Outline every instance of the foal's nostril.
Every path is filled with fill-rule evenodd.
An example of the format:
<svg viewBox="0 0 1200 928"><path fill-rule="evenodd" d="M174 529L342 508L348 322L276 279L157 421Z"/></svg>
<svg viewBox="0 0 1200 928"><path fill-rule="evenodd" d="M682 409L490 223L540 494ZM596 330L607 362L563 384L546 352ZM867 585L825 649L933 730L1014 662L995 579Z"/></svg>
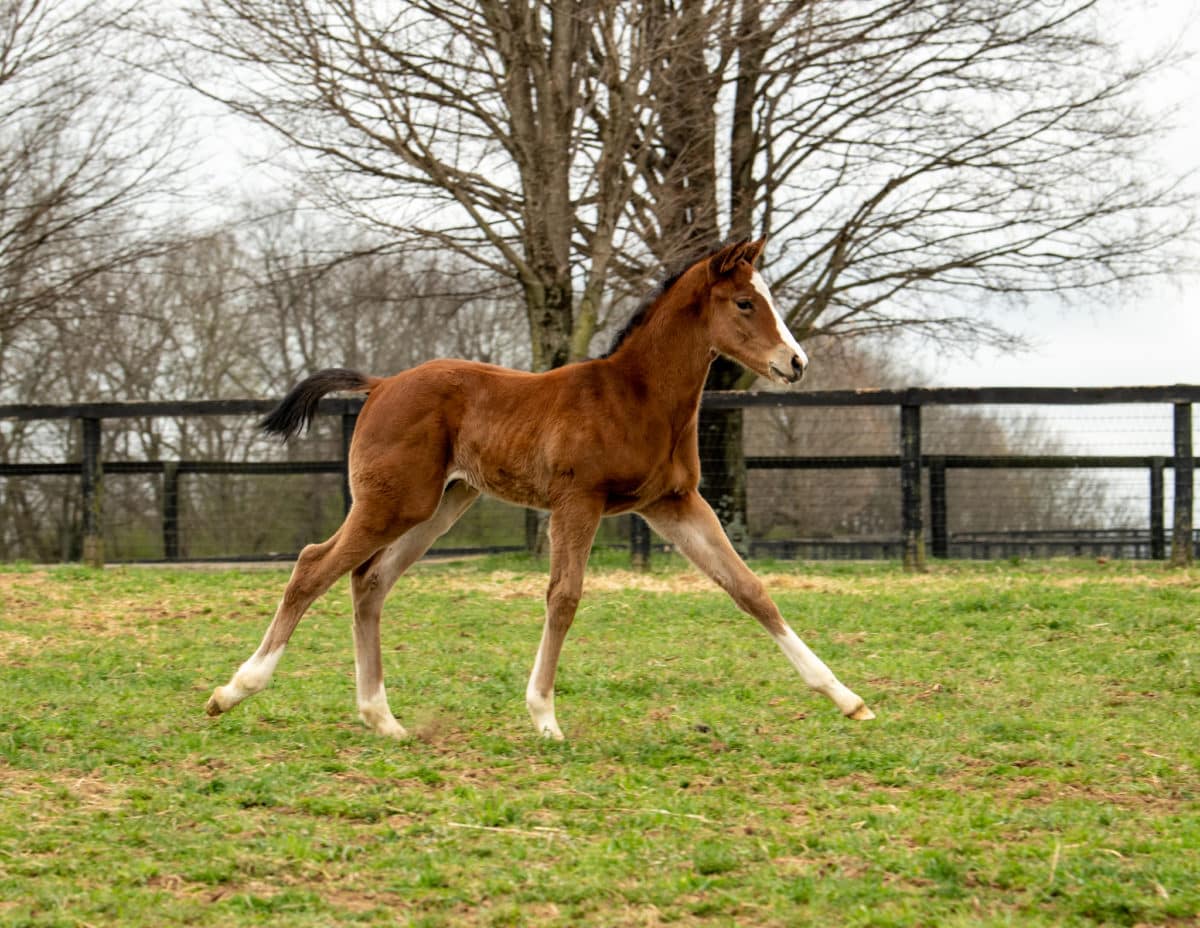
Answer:
<svg viewBox="0 0 1200 928"><path fill-rule="evenodd" d="M795 376L795 380L797 381L803 377L806 365L804 361L797 355L793 355L791 361L792 370Z"/></svg>

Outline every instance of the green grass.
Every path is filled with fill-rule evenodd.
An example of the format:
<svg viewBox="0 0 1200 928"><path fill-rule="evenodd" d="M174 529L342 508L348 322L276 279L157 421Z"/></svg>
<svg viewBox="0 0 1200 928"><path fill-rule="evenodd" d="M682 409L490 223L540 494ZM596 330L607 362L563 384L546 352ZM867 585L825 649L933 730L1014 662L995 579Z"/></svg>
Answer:
<svg viewBox="0 0 1200 928"><path fill-rule="evenodd" d="M645 580L613 572L624 558L599 555L560 669L557 713L569 741L551 744L536 738L523 706L524 684L539 636L543 567L518 558L419 568L397 586L385 613L385 658L393 710L418 737L402 744L374 736L355 719L348 593L342 582L304 620L270 689L217 720L203 716L204 700L257 645L286 573L11 567L0 570L0 925L736 925L753 926L1200 925L1200 572L1115 563L951 564L911 578L892 565L757 565L797 631L880 716L874 723L851 723L804 687L765 633L665 558Z"/></svg>

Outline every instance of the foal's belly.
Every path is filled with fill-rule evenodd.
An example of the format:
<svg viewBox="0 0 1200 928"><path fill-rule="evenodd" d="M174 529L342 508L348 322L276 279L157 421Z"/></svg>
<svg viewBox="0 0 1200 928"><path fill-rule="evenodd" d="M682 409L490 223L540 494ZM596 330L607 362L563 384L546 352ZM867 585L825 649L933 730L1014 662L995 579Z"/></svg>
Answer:
<svg viewBox="0 0 1200 928"><path fill-rule="evenodd" d="M548 494L525 476L504 468L482 468L456 464L447 475L446 481L447 485L455 480L462 480L472 487L487 495L513 504L537 509L548 510L553 507Z"/></svg>
<svg viewBox="0 0 1200 928"><path fill-rule="evenodd" d="M569 468L547 480L537 480L530 472L518 472L511 468L500 466L488 468L456 465L447 474L446 484L460 480L488 495L514 504L542 510L554 510L557 501L574 497L590 497L601 502L604 515L615 515L636 510L667 495L677 495L687 492L689 483L686 472L675 468L664 467L647 474L609 475L600 480L578 479Z"/></svg>
<svg viewBox="0 0 1200 928"><path fill-rule="evenodd" d="M484 416L484 403L467 414L452 437L451 473L485 494L516 504L551 511L572 500L591 499L607 516L638 509L665 496L682 494L696 488L699 468L690 464L684 446L663 431L626 438L624 428L615 428L616 440L596 420L584 417L568 420L550 415L513 415L511 409L488 409Z"/></svg>

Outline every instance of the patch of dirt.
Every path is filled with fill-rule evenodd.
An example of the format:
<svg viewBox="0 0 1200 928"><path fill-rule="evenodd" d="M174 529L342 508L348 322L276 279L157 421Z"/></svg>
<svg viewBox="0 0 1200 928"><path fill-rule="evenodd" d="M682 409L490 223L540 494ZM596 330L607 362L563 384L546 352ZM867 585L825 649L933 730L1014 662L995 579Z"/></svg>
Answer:
<svg viewBox="0 0 1200 928"><path fill-rule="evenodd" d="M15 667L19 668L25 666L30 658L36 657L38 646L37 640L31 637L17 633L0 630L0 666Z"/></svg>
<svg viewBox="0 0 1200 928"><path fill-rule="evenodd" d="M933 593L959 591L980 586L990 589L1045 585L1067 590L1096 584L1146 588L1171 587L1200 591L1200 578L1195 570L1171 571L1149 568L1137 572L1104 574L1084 573L1069 575L1018 573L1007 575L977 574L934 568L922 573L840 577L766 572L759 574L769 593L802 592L854 596L862 596L891 591L906 593L917 591ZM425 589L450 592L484 592L501 599L538 598L544 596L549 573L534 572L495 571L486 574L472 573L425 574L417 571L409 575L409 582L415 582ZM588 571L584 584L584 594L632 591L666 594L721 592L715 583L693 569L670 574L648 574L627 570Z"/></svg>
<svg viewBox="0 0 1200 928"><path fill-rule="evenodd" d="M1115 806L1127 810L1154 810L1155 814L1181 812L1194 806L1189 785L1177 784L1171 789L1141 792L1130 789L1111 789L1089 784L1066 783L1031 775L999 776L989 778L985 788L977 781L991 769L1000 766L1032 767L1053 766L1036 760L1009 762L990 761L980 758L964 757L959 760L960 769L944 772L940 783L944 788L957 789L965 794L983 789L997 800L1015 804L1043 806L1066 800L1083 800ZM841 777L827 779L824 784L831 790L842 788L849 790L907 797L911 789L878 783L869 773L856 773Z"/></svg>
<svg viewBox="0 0 1200 928"><path fill-rule="evenodd" d="M352 889L338 886L330 886L321 890L320 894L325 903L332 907L353 913L364 913L382 908L394 912L405 912L410 906L410 901L398 893L384 891Z"/></svg>
<svg viewBox="0 0 1200 928"><path fill-rule="evenodd" d="M0 764L0 793L12 797L20 796L24 799L39 797L49 802L56 808L61 808L64 802L57 791L62 790L84 809L113 811L121 805L124 788L113 784L94 774L66 770L33 772Z"/></svg>
<svg viewBox="0 0 1200 928"><path fill-rule="evenodd" d="M915 680L898 680L885 676L873 676L867 678L867 682L878 690L885 690L894 696L906 702L922 701L941 696L949 698L959 698L947 692L941 683Z"/></svg>
<svg viewBox="0 0 1200 928"><path fill-rule="evenodd" d="M1200 579L1191 571L1186 570L1170 571L1160 568L1159 570L1133 574L1093 575L1080 575L1065 577L1049 577L1042 581L1049 586L1061 589L1073 590L1086 586L1092 586L1096 584L1149 589L1164 588L1180 588L1200 593Z"/></svg>
<svg viewBox="0 0 1200 928"><path fill-rule="evenodd" d="M91 591L87 580L57 578L47 571L8 573L0 571L0 604L5 621L22 624L32 630L57 632L59 628L69 628L72 634L83 632L99 638L142 638L157 635L159 626L169 628L184 620L202 619L213 614L215 605L190 598L175 600L151 593L138 593L122 596L107 596ZM15 650L27 651L38 646L39 640L9 631L0 631L0 665ZM243 594L242 603L248 608L266 596L256 592ZM246 599L253 595L259 599Z"/></svg>
<svg viewBox="0 0 1200 928"><path fill-rule="evenodd" d="M33 587L45 584L48 577L48 572L43 570L24 572L0 573L0 594L5 597L14 596L22 591L27 587Z"/></svg>
<svg viewBox="0 0 1200 928"><path fill-rule="evenodd" d="M1155 815L1167 812L1181 812L1194 806L1193 802L1184 795L1172 791L1138 792L1127 790L1120 791L1083 784L1058 783L1035 777L1014 776L1005 778L1004 784L989 784L988 791L998 797L1003 797L1015 803L1035 805L1047 805L1067 799L1083 799L1089 802L1102 803L1129 810L1143 809L1154 810Z"/></svg>
<svg viewBox="0 0 1200 928"><path fill-rule="evenodd" d="M245 895L263 899L270 899L288 888L299 887L316 891L329 906L346 912L360 914L383 908L395 912L409 911L413 901L398 893L329 883L325 874L311 871L306 873L278 874L271 880L232 881L218 885L190 880L173 873L159 874L148 879L145 885L179 899L202 900L207 903L214 903L235 896Z"/></svg>
<svg viewBox="0 0 1200 928"><path fill-rule="evenodd" d="M427 589L449 592L483 592L504 600L544 597L549 575L498 571L487 574L416 575L412 581ZM665 594L690 593L721 593L719 586L696 571L665 575L655 575L623 570L606 570L588 573L585 577L583 593L610 593L632 591ZM861 595L863 584L856 580L776 574L767 574L762 577L769 592L810 592Z"/></svg>

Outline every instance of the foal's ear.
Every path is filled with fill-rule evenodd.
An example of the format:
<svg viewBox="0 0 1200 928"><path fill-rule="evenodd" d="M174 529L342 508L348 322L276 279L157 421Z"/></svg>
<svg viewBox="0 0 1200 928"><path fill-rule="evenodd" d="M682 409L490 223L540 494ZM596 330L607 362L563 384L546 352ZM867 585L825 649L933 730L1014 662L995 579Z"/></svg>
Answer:
<svg viewBox="0 0 1200 928"><path fill-rule="evenodd" d="M713 255L709 260L710 277L714 279L732 274L741 261L748 260L752 263L761 249L761 243L752 243L745 241L741 241L727 245Z"/></svg>
<svg viewBox="0 0 1200 928"><path fill-rule="evenodd" d="M764 248L766 239L761 238L755 242L742 241L727 245L709 259L710 276L714 279L732 274L738 264L744 261L754 266L757 262Z"/></svg>

